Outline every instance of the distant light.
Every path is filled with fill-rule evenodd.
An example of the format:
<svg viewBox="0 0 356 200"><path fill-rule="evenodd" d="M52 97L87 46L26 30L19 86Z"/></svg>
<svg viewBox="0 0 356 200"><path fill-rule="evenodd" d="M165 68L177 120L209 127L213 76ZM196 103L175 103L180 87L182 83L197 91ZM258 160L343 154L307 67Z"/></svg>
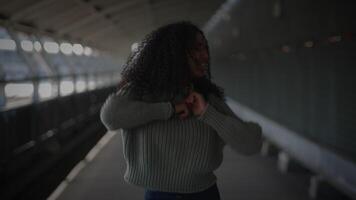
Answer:
<svg viewBox="0 0 356 200"><path fill-rule="evenodd" d="M312 48L314 46L314 42L312 41L307 41L304 43L304 47L308 48Z"/></svg>
<svg viewBox="0 0 356 200"><path fill-rule="evenodd" d="M138 43L136 42L132 44L131 47L131 52L136 52L138 49Z"/></svg>
<svg viewBox="0 0 356 200"><path fill-rule="evenodd" d="M291 50L289 46L287 45L283 45L281 49L283 51L281 52L288 53L291 51Z"/></svg>
<svg viewBox="0 0 356 200"><path fill-rule="evenodd" d="M32 96L34 91L34 87L32 83L9 83L5 85L5 96L8 97L13 97L11 98L17 97L22 98L26 97L30 97Z"/></svg>
<svg viewBox="0 0 356 200"><path fill-rule="evenodd" d="M42 50L42 47L40 42L39 41L35 41L34 44L34 49L39 52Z"/></svg>
<svg viewBox="0 0 356 200"><path fill-rule="evenodd" d="M12 51L16 50L16 44L14 40L10 39L0 39L0 50L8 50Z"/></svg>
<svg viewBox="0 0 356 200"><path fill-rule="evenodd" d="M59 45L55 42L45 42L44 45L44 49L46 52L55 54L59 52Z"/></svg>
<svg viewBox="0 0 356 200"><path fill-rule="evenodd" d="M275 1L273 6L272 13L273 17L277 18L281 17L282 13L282 11L281 2L279 1Z"/></svg>
<svg viewBox="0 0 356 200"><path fill-rule="evenodd" d="M74 44L73 47L73 52L77 55L82 55L84 51L83 46L80 44Z"/></svg>
<svg viewBox="0 0 356 200"><path fill-rule="evenodd" d="M334 43L342 41L341 40L341 36L332 36L328 38L328 40L330 43Z"/></svg>
<svg viewBox="0 0 356 200"><path fill-rule="evenodd" d="M78 80L77 79L76 83L75 87L76 85L76 90L77 92L81 92L85 91L86 87L86 84L84 80Z"/></svg>
<svg viewBox="0 0 356 200"><path fill-rule="evenodd" d="M61 96L65 96L70 94L74 92L74 86L73 82L68 80L63 80L65 81L61 81L60 86L60 94Z"/></svg>
<svg viewBox="0 0 356 200"><path fill-rule="evenodd" d="M52 86L50 82L43 82L39 84L38 93L39 93L39 97L42 98L48 98L52 96Z"/></svg>
<svg viewBox="0 0 356 200"><path fill-rule="evenodd" d="M231 19L230 15L229 14L233 7L234 9L238 3L240 3L241 0L226 0L215 13L208 21L205 25L204 24L203 30L205 33L209 33L212 29L213 31L215 27L221 20L225 20L227 21Z"/></svg>
<svg viewBox="0 0 356 200"><path fill-rule="evenodd" d="M34 47L33 43L31 43L33 42L28 40L25 40L21 41L21 46L24 51L28 51L29 52L33 51Z"/></svg>
<svg viewBox="0 0 356 200"><path fill-rule="evenodd" d="M84 47L84 55L89 56L93 53L92 49L89 47Z"/></svg>
<svg viewBox="0 0 356 200"><path fill-rule="evenodd" d="M60 46L60 50L63 54L67 55L71 55L73 52L73 46L69 43L61 43Z"/></svg>

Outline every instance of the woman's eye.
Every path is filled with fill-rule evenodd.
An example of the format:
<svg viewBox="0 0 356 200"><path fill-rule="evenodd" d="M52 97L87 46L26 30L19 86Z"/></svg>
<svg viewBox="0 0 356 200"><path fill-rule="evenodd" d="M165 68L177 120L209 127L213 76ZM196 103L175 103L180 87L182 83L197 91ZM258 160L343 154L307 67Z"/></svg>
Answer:
<svg viewBox="0 0 356 200"><path fill-rule="evenodd" d="M204 50L204 47L202 46L197 46L199 47L195 47L194 50L196 51L200 51Z"/></svg>

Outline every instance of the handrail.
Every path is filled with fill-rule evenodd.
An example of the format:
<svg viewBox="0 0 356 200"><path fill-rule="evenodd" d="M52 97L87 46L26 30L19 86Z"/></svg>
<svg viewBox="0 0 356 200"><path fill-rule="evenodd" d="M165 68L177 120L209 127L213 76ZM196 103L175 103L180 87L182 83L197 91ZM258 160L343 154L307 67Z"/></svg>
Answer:
<svg viewBox="0 0 356 200"><path fill-rule="evenodd" d="M256 121L262 126L264 136L269 140L278 146L296 160L303 164L306 167L318 174L320 174L328 180L333 186L356 200L356 164L320 145L303 137L299 134L268 118L237 102L230 98L227 97L228 103L234 112L238 113L241 118Z"/></svg>

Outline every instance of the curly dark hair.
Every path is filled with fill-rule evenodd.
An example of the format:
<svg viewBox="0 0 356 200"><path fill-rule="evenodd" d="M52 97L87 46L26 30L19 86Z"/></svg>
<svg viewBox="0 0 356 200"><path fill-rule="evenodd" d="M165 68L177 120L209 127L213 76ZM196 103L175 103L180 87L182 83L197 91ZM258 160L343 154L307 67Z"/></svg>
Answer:
<svg viewBox="0 0 356 200"><path fill-rule="evenodd" d="M156 96L168 95L171 99L182 91L189 85L192 85L196 91L202 94L206 97L210 92L224 99L224 93L222 89L215 84L211 82L210 65L210 60L208 64L208 72L204 77L197 79L192 78L187 56L195 43L198 32L206 39L202 31L190 22L183 21L163 26L152 32L145 37L138 46L137 50L131 53L125 65L122 74L122 80L119 84L119 89L128 82L137 97L149 94Z"/></svg>

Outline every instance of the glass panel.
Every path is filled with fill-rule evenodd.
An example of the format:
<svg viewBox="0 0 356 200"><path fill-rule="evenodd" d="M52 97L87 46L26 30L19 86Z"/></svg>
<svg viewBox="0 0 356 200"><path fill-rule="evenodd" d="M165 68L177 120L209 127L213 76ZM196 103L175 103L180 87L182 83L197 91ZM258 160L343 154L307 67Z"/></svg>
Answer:
<svg viewBox="0 0 356 200"><path fill-rule="evenodd" d="M87 89L87 85L86 82L85 77L77 77L75 86L77 94L78 93L83 92Z"/></svg>
<svg viewBox="0 0 356 200"><path fill-rule="evenodd" d="M18 106L33 102L32 101L34 92L34 86L32 82L21 82L23 83L7 82L4 87L4 91L6 99L6 107L9 108Z"/></svg>
<svg viewBox="0 0 356 200"><path fill-rule="evenodd" d="M21 44L21 47L24 51L25 56L28 58L33 65L33 71L36 77L45 77L52 76L53 72L50 67L39 52L42 51L42 46L40 43L34 36L30 35L20 32L16 33L16 34Z"/></svg>
<svg viewBox="0 0 356 200"><path fill-rule="evenodd" d="M101 74L98 78L97 85L98 83L98 87L107 87L111 85L112 83L112 74Z"/></svg>
<svg viewBox="0 0 356 200"><path fill-rule="evenodd" d="M28 82L24 83L7 83L5 86L5 96L8 98L23 98L30 97L32 96L34 91L34 87L32 83L31 82Z"/></svg>
<svg viewBox="0 0 356 200"><path fill-rule="evenodd" d="M94 76L89 76L88 81L88 88L89 90L93 90L96 89L96 77Z"/></svg>
<svg viewBox="0 0 356 200"><path fill-rule="evenodd" d="M57 85L54 81L50 80L41 80L39 83L38 87L38 91L39 99L42 100L46 100L56 96L58 91L57 90Z"/></svg>
<svg viewBox="0 0 356 200"><path fill-rule="evenodd" d="M55 71L58 75L63 76L71 75L73 72L72 68L71 67L60 52L60 45L51 38L47 37L41 37L40 39L43 46L44 51L49 61L54 68Z"/></svg>
<svg viewBox="0 0 356 200"><path fill-rule="evenodd" d="M88 73L87 70L87 68L83 62L82 59L83 56L79 56L72 54L74 55L71 55L67 56L68 63L69 61L73 67L74 73L78 75L82 75Z"/></svg>
<svg viewBox="0 0 356 200"><path fill-rule="evenodd" d="M112 75L111 85L117 85L121 80L121 73L119 72L114 72Z"/></svg>
<svg viewBox="0 0 356 200"><path fill-rule="evenodd" d="M97 64L97 60L93 58L95 57L90 56L90 57L83 56L81 60L81 61L85 67L85 71L89 73L89 74L93 74L97 71L95 70L101 67Z"/></svg>
<svg viewBox="0 0 356 200"><path fill-rule="evenodd" d="M67 41L61 41L59 47L60 47L60 51L63 55L63 57L72 68L72 72L77 75L85 74L85 67L81 61L81 58L84 51L84 48L79 44L73 44Z"/></svg>
<svg viewBox="0 0 356 200"><path fill-rule="evenodd" d="M19 80L28 78L32 76L29 68L28 67L25 63L22 57L20 57L17 51L17 47L15 42L10 36L7 30L4 28L0 26L0 80L6 81L15 80Z"/></svg>
<svg viewBox="0 0 356 200"><path fill-rule="evenodd" d="M62 96L66 96L72 94L74 91L74 83L72 79L68 78L61 80L60 83L60 95Z"/></svg>

